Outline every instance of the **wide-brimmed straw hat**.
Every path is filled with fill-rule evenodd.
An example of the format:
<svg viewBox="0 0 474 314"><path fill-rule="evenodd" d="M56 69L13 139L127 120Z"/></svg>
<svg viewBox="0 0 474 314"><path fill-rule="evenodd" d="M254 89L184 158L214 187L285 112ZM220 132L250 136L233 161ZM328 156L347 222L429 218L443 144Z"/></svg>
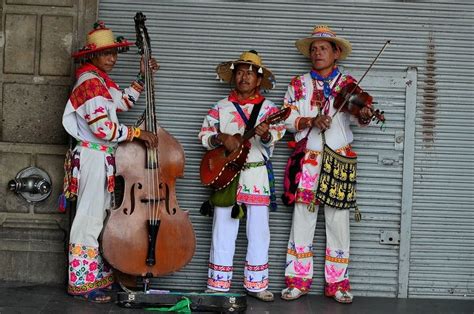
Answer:
<svg viewBox="0 0 474 314"><path fill-rule="evenodd" d="M295 44L298 50L305 56L309 58L310 56L310 47L313 42L319 40L323 40L335 43L339 47L341 51L339 60L345 59L351 53L352 49L351 43L347 40L341 37L336 36L336 33L327 26L323 25L319 25L314 27L313 31L310 37L307 37L296 41Z"/></svg>
<svg viewBox="0 0 474 314"><path fill-rule="evenodd" d="M216 71L219 78L226 82L231 82L233 74L233 71L237 65L242 64L248 64L251 68L255 67L258 73L262 75L261 88L268 90L274 88L276 83L275 79L271 71L262 64L261 58L255 50L248 51L244 51L237 60L224 62L219 64L216 68Z"/></svg>
<svg viewBox="0 0 474 314"><path fill-rule="evenodd" d="M76 52L72 54L72 57L76 59L88 59L93 57L97 55L101 52L105 50L112 49L116 49L118 53L123 52L128 50L133 43L127 41L124 37L120 36L115 38L113 33L111 29L105 27L104 22L100 21L94 24L94 29L87 34L86 45Z"/></svg>

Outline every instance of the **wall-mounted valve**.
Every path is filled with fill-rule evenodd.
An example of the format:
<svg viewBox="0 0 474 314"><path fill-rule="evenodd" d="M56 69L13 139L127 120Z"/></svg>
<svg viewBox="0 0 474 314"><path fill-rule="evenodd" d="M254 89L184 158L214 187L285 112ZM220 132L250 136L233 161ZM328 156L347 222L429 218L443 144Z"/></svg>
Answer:
<svg viewBox="0 0 474 314"><path fill-rule="evenodd" d="M8 186L10 190L17 193L27 201L30 202L38 202L43 200L47 198L51 193L51 180L48 174L44 171L38 168L34 167L29 167L20 171L17 175L15 179L9 181Z"/></svg>

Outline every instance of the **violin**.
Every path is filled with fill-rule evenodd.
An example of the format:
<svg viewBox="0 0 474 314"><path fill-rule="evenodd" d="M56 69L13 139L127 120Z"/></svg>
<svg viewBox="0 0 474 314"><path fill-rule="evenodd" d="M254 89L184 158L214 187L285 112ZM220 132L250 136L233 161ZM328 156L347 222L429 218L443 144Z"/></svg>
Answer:
<svg viewBox="0 0 474 314"><path fill-rule="evenodd" d="M336 96L334 100L334 108L336 109L336 113L340 111L347 112L356 117L360 120L363 120L361 116L361 108L368 107L371 111L372 116L371 121L378 121L375 123L382 123L382 126L385 121L384 112L377 109L372 108L373 97L359 87L357 83L353 82L343 87L339 93Z"/></svg>

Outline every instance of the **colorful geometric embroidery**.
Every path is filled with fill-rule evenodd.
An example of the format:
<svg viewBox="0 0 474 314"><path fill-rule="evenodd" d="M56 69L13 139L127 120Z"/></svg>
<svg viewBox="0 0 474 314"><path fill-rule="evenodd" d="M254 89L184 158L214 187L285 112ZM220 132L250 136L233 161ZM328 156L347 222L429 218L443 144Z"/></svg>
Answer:
<svg viewBox="0 0 474 314"><path fill-rule="evenodd" d="M252 271L263 271L269 268L269 264L267 263L263 265L249 265L247 261L245 265L245 266L247 270Z"/></svg>
<svg viewBox="0 0 474 314"><path fill-rule="evenodd" d="M239 193L237 197L237 202L242 203L256 205L267 205L270 203L270 199L269 195L263 195L251 194Z"/></svg>
<svg viewBox="0 0 474 314"><path fill-rule="evenodd" d="M211 287L220 289L229 290L231 285L231 281L229 280L216 280L212 278L208 278L207 283L208 286Z"/></svg>
<svg viewBox="0 0 474 314"><path fill-rule="evenodd" d="M108 90L98 78L92 78L94 79L89 79L85 81L80 85L74 89L70 97L70 100L75 110L86 103L89 100L98 96L101 96L110 100L113 100Z"/></svg>
<svg viewBox="0 0 474 314"><path fill-rule="evenodd" d="M347 258L342 258L334 257L326 255L325 260L331 262L344 264L348 264L349 263L349 259Z"/></svg>
<svg viewBox="0 0 474 314"><path fill-rule="evenodd" d="M348 279L344 279L343 281L334 283L326 283L325 290L325 295L329 297L331 297L335 295L338 290L345 291L350 291L351 289L350 284Z"/></svg>
<svg viewBox="0 0 474 314"><path fill-rule="evenodd" d="M226 266L218 265L211 263L209 263L208 266L210 269L218 271L227 272L232 272L233 270L233 266Z"/></svg>
<svg viewBox="0 0 474 314"><path fill-rule="evenodd" d="M250 281L254 278L246 279L248 278L246 276L244 279L244 285L247 290L252 291L259 291L264 290L268 287L269 283L268 277L260 281Z"/></svg>
<svg viewBox="0 0 474 314"><path fill-rule="evenodd" d="M291 276L286 276L285 279L286 286L290 288L296 288L302 291L307 291L311 288L312 282L313 280L310 278L306 278Z"/></svg>
<svg viewBox="0 0 474 314"><path fill-rule="evenodd" d="M111 154L115 151L114 147L110 147L105 145L97 144L99 143L94 143L86 141L78 141L77 144L78 145L80 146L89 148L94 150L101 151Z"/></svg>
<svg viewBox="0 0 474 314"><path fill-rule="evenodd" d="M287 250L287 254L294 256L298 259L308 258L313 256L313 253L311 252L297 253L296 251L289 248Z"/></svg>

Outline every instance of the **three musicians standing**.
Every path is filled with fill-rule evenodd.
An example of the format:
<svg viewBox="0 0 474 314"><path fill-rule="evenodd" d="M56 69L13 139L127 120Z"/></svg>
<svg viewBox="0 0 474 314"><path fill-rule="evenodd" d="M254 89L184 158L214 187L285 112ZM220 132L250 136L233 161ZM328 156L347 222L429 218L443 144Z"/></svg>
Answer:
<svg viewBox="0 0 474 314"><path fill-rule="evenodd" d="M254 127L255 135L247 142L249 153L243 169L236 178L229 196L233 205L214 203L212 239L208 271L207 288L209 293L230 291L233 272L233 260L240 219L245 215L248 244L244 272L244 286L248 294L263 301L272 301L275 296L268 290L269 280L268 254L270 242L269 211L276 209L274 177L270 160L276 142L282 138L286 130L294 133L298 142L310 132L297 193L291 232L288 244L285 274L287 288L282 291L281 297L286 300L294 300L309 292L313 273L313 240L318 207L313 197L321 164L320 153L322 149L321 131L325 131L327 144L342 154L349 152L353 137L349 126L353 117L342 111L331 117L335 111L332 105L336 94L346 84L355 80L350 76L340 73L336 62L347 57L351 51L351 44L326 27L316 27L311 36L296 42L298 50L312 61L311 72L292 79L284 100L284 108L291 108L291 115L286 121L272 124L265 122L269 116L279 111L277 106L261 94L260 89L271 90L276 82L271 71L263 65L260 55L254 50L244 51L237 60L221 63L215 70L222 80L235 85L227 97L217 102L207 113L199 134L202 145L209 150L223 145L230 152L236 150L243 142L233 134L243 134ZM130 87L122 91L108 75L114 66L119 52L125 51L131 44L122 38L114 38L111 30L99 23L88 35L87 45L72 56L84 62L77 72L77 81L67 104L63 119L65 130L79 142L72 154L73 176L69 191L78 195L77 213L72 226L69 255L69 293L89 301L102 303L111 301L105 290L113 281L112 274L100 257L98 239L114 185L114 149L119 142L139 139L149 146L157 146L157 138L152 133L118 123L116 111L131 109L143 88L140 78L143 71L143 63L138 78ZM347 270L349 258L349 211L325 207L327 237L325 274L327 295L342 303L352 303ZM366 103L361 111L363 125L371 121L371 103ZM159 65L153 60L151 67L156 71Z"/></svg>

